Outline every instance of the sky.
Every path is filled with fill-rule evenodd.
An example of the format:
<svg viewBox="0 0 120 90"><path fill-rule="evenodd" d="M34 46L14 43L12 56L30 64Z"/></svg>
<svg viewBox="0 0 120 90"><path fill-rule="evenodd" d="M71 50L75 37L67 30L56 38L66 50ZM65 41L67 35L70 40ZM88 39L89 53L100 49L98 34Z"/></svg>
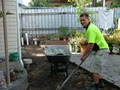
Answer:
<svg viewBox="0 0 120 90"><path fill-rule="evenodd" d="M18 2L19 2L27 6L28 6L28 3L32 0L18 0Z"/></svg>
<svg viewBox="0 0 120 90"><path fill-rule="evenodd" d="M32 0L23 0L23 4L27 6L28 6L28 3Z"/></svg>

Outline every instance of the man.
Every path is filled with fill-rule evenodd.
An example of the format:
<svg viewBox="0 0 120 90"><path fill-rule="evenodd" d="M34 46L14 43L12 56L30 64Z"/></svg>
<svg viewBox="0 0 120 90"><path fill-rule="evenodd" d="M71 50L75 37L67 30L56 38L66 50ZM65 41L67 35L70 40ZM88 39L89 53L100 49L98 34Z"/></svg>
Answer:
<svg viewBox="0 0 120 90"><path fill-rule="evenodd" d="M102 70L104 64L107 58L109 49L108 45L105 40L102 34L99 29L100 28L97 28L94 24L90 22L89 15L86 13L82 13L80 16L80 20L81 24L85 29L85 36L87 40L88 45L87 45L86 49L81 58L81 61L85 61L86 58L88 54L92 51L94 51L94 56L93 61L90 65L91 70L93 74L93 78L94 84L93 88L90 89L93 90L100 90L100 86L101 76L100 74Z"/></svg>

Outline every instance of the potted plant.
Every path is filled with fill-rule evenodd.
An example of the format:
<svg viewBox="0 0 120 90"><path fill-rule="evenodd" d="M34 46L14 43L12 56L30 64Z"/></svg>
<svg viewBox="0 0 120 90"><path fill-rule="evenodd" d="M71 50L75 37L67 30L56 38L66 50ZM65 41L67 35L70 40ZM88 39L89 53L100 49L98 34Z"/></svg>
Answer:
<svg viewBox="0 0 120 90"><path fill-rule="evenodd" d="M64 27L62 26L58 28L59 39L62 40L63 40L69 37L70 35L70 33L68 27Z"/></svg>
<svg viewBox="0 0 120 90"><path fill-rule="evenodd" d="M68 43L69 47L70 45L71 51L75 52L79 52L83 53L86 47L86 45L84 43L86 39L82 33L80 32L76 32L75 37L70 38L70 41Z"/></svg>
<svg viewBox="0 0 120 90"><path fill-rule="evenodd" d="M86 43L85 45L86 37L85 39L84 34L80 33L77 34L76 32L76 37L79 38L77 42L77 43L80 48L80 52L83 53L84 52L86 48Z"/></svg>
<svg viewBox="0 0 120 90"><path fill-rule="evenodd" d="M114 44L113 40L113 36L111 35L105 35L105 37L104 35L105 39L109 46L110 54L114 53L112 52L113 48L113 42Z"/></svg>
<svg viewBox="0 0 120 90"><path fill-rule="evenodd" d="M113 42L114 40L113 45L113 51L116 51L116 54L120 54L120 29L116 29L112 36L113 36ZM116 50L114 50L115 47Z"/></svg>
<svg viewBox="0 0 120 90"><path fill-rule="evenodd" d="M53 36L52 34L48 34L45 36L45 40L51 40Z"/></svg>
<svg viewBox="0 0 120 90"><path fill-rule="evenodd" d="M71 37L69 40L68 44L69 46L70 51L72 52L76 52L76 48L75 50L76 46L75 44L76 42L75 38Z"/></svg>
<svg viewBox="0 0 120 90"><path fill-rule="evenodd" d="M72 33L70 35L72 36L70 37L75 37L76 31L75 29L72 29L70 33Z"/></svg>
<svg viewBox="0 0 120 90"><path fill-rule="evenodd" d="M117 53L115 54L120 53L120 29L116 29L112 34L111 32L111 35L105 37L107 42L108 42L110 49L110 51L115 53ZM112 44L112 49L111 47Z"/></svg>

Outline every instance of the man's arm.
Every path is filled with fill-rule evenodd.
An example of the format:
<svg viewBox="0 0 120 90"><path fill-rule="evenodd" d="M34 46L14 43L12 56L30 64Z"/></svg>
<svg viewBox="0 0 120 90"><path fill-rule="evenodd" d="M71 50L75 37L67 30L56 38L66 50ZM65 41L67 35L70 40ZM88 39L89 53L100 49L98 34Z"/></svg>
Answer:
<svg viewBox="0 0 120 90"><path fill-rule="evenodd" d="M82 61L84 61L87 57L90 52L91 52L93 47L94 47L94 43L89 43L87 46L87 47L81 58Z"/></svg>

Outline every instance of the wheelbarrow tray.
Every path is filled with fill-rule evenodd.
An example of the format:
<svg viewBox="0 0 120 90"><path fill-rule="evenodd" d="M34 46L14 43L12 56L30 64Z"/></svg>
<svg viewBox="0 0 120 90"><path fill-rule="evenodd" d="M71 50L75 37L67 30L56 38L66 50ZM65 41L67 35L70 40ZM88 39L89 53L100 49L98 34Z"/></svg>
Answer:
<svg viewBox="0 0 120 90"><path fill-rule="evenodd" d="M70 57L69 55L56 55L54 56L46 55L47 58L50 63L64 63L65 64L69 61Z"/></svg>

